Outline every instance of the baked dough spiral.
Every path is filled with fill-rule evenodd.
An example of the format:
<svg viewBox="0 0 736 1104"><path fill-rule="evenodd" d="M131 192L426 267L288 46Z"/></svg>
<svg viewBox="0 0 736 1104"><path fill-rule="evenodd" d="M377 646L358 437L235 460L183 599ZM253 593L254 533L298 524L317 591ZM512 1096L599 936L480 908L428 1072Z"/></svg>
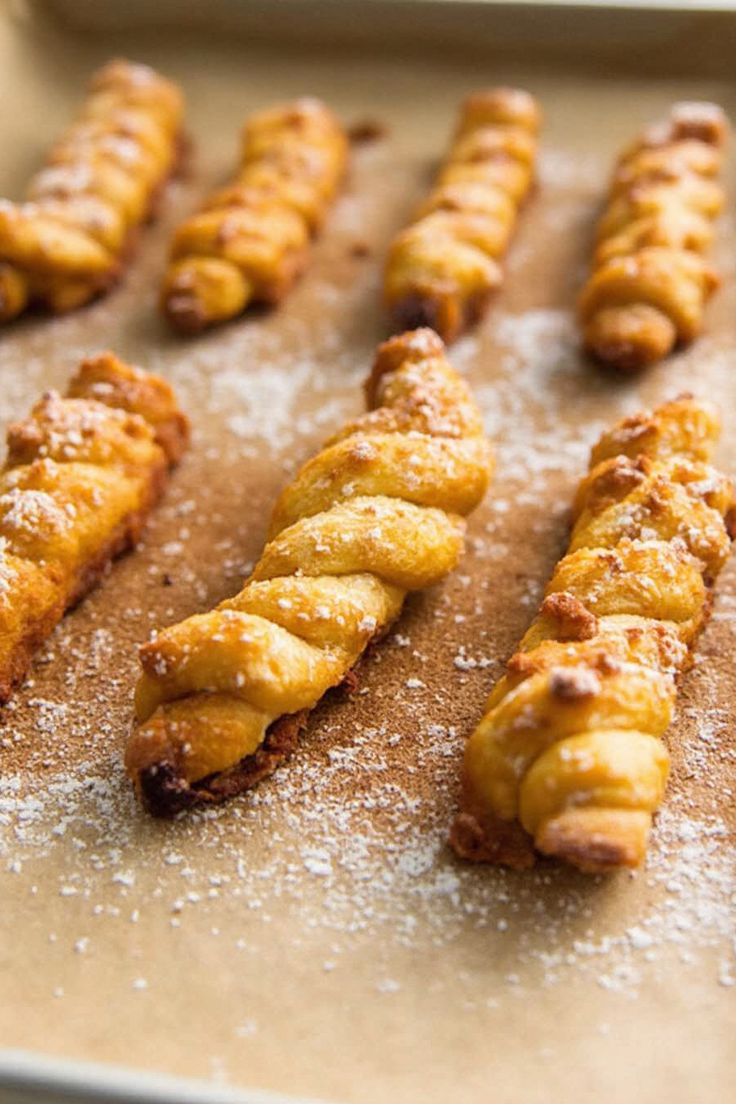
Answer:
<svg viewBox="0 0 736 1104"><path fill-rule="evenodd" d="M136 725L127 747L126 768L145 806L155 815L170 815L194 803L219 801L248 787L273 770L291 750L308 713L329 689L344 681L369 644L383 634L400 613L406 593L436 584L454 568L462 552L465 525L462 519L483 498L490 475L491 455L478 411L464 382L446 360L442 342L431 330L420 330L393 338L380 347L366 390L370 412L345 426L300 471L275 504L266 548L241 592L212 610L167 628L140 649L143 672L136 691Z"/></svg>
<svg viewBox="0 0 736 1104"><path fill-rule="evenodd" d="M624 370L638 370L665 357L676 345L691 342L701 331L705 304L720 280L704 257L713 239L713 224L724 204L724 192L718 180L728 125L721 109L710 103L683 103L674 105L668 120L645 131L622 155L613 174L608 203L598 226L593 270L580 296L579 315L586 348L598 359Z"/></svg>
<svg viewBox="0 0 736 1104"><path fill-rule="evenodd" d="M429 325L450 342L482 315L491 294L503 280L499 263L514 230L520 208L533 182L541 111L530 93L516 89L497 88L472 94L463 103L457 131L429 196L419 209L414 222L394 239L388 256L384 279L384 297L396 331L419 325Z"/></svg>
<svg viewBox="0 0 736 1104"><path fill-rule="evenodd" d="M7 459L0 475L0 701L7 701L15 685L24 677L36 649L50 634L66 610L78 602L104 574L113 558L136 543L147 515L164 487L168 468L179 459L188 438L188 422L177 407L172 390L166 381L123 363L108 352L84 361L72 380L65 398L54 392L45 393L27 419L9 426Z"/></svg>
<svg viewBox="0 0 736 1104"><path fill-rule="evenodd" d="M180 126L184 101L177 87L147 66L116 59L93 75L87 96L78 115L46 157L46 165L32 178L24 204L0 201L0 323L16 317L32 302L56 314L80 307L110 287L118 277L138 227L149 216L158 193L175 166L180 147Z"/></svg>
<svg viewBox="0 0 736 1104"><path fill-rule="evenodd" d="M184 222L175 233L161 293L161 309L173 325L183 332L194 333L238 316L252 300L274 305L283 299L304 266L310 237L319 230L347 168L348 138L332 112L320 100L304 98L252 115L244 129L241 166L233 183L209 196L201 211Z"/></svg>
<svg viewBox="0 0 736 1104"><path fill-rule="evenodd" d="M547 587L543 605L487 703L485 715L468 742L464 761L462 810L453 827L451 839L461 857L522 867L533 864L535 850L566 861L585 871L600 872L639 864L644 856L653 815L663 797L670 759L661 739L671 721L676 694L675 676L687 666L694 641L709 612L712 586L729 553L733 488L729 481L707 464L719 433L719 419L709 407L685 395L652 413L623 420L593 448L590 470L577 493L570 546Z"/></svg>

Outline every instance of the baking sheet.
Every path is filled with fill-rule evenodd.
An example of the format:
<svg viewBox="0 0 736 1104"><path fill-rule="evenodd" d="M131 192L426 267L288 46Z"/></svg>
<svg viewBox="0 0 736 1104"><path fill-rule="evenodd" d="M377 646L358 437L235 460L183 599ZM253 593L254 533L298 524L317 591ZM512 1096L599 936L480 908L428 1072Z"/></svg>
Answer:
<svg viewBox="0 0 736 1104"><path fill-rule="evenodd" d="M565 545L568 503L594 437L615 418L690 388L719 399L727 420L721 462L736 471L734 229L730 209L721 227L717 260L725 276L701 342L639 378L621 381L582 361L570 312L585 267L596 210L615 150L675 98L713 97L736 116L736 87L726 79L613 71L529 58L426 56L391 50L328 53L176 31L99 30L85 35L17 7L0 19L1 138L0 193L15 196L76 104L89 70L116 52L152 62L185 85L196 151L187 177L170 187L160 222L146 234L137 262L119 291L83 312L56 321L27 320L0 335L0 418L22 416L44 387L62 386L82 355L105 346L171 378L194 422L194 444L138 550L60 627L2 720L0 806L0 1043L6 1047L343 1102L546 1101L557 1099L705 1101L727 1098L734 1079L734 777L736 564L727 569L696 666L683 683L678 722L670 734L676 769L646 870L599 881L548 865L522 875L457 863L444 844L454 805L461 747L501 666L531 618L545 580ZM335 695L317 711L295 759L249 796L171 824L152 822L136 807L122 773L121 751L130 720L137 645L151 631L233 594L261 546L271 502L293 469L361 405L360 385L385 326L378 302L380 266L388 241L425 191L462 95L478 85L518 81L540 96L547 116L539 191L528 208L509 258L506 284L484 324L453 348L452 359L472 383L498 451L496 483L471 524L468 555L448 584L410 602L395 632L362 666L357 696ZM300 285L278 313L253 315L193 342L170 336L155 313L155 293L170 229L233 164L237 131L248 110L305 91L325 96L348 122L369 117L388 124L387 138L356 150L350 180Z"/></svg>

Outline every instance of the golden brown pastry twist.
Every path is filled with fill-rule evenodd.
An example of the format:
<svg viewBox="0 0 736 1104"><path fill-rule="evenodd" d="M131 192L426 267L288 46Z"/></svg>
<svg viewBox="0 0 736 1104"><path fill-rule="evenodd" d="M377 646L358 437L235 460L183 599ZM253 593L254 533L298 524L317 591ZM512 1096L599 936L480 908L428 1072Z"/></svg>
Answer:
<svg viewBox="0 0 736 1104"><path fill-rule="evenodd" d="M321 226L346 170L348 145L346 134L330 110L320 100L305 98L263 111L249 119L244 130L241 167L233 183L210 196L202 210L184 222L176 231L161 294L161 308L173 325L185 332L195 332L238 316L252 300L275 305L285 296L304 266L309 239Z"/></svg>
<svg viewBox="0 0 736 1104"><path fill-rule="evenodd" d="M146 517L163 488L168 468L179 459L188 439L188 421L178 409L170 386L163 380L122 363L109 352L83 361L64 398L52 391L43 396L27 419L9 426L8 455L0 477L0 701L7 701L15 685L24 677L36 648L48 637L65 612L95 585L114 557L135 544Z"/></svg>
<svg viewBox="0 0 736 1104"><path fill-rule="evenodd" d="M136 726L126 750L126 769L151 813L166 816L194 803L218 801L251 786L289 754L307 714L327 691L345 680L371 641L381 636L400 613L405 594L437 583L455 566L463 548L464 516L480 502L489 480L491 456L477 409L465 384L446 360L441 340L428 329L398 336L380 347L366 390L371 411L343 428L298 474L279 499L272 518L268 543L241 593L212 610L164 630L140 651L144 671L136 692Z"/></svg>
<svg viewBox="0 0 736 1104"><path fill-rule="evenodd" d="M32 178L24 204L0 201L0 321L8 321L22 312L30 303L38 303L55 313L74 310L108 288L117 278L136 229L150 213L157 194L174 167L179 150L182 97L177 87L148 67L121 60L111 62L93 76L87 97L78 115L48 155L45 167Z"/></svg>
<svg viewBox="0 0 736 1104"><path fill-rule="evenodd" d="M394 239L387 261L384 279L384 297L396 330L428 324L449 342L480 317L492 292L502 283L499 261L506 249L515 226L519 209L533 183L540 112L532 95L518 89L498 88L470 95L463 104L458 129L429 196L419 209L415 221Z"/></svg>
<svg viewBox="0 0 736 1104"><path fill-rule="evenodd" d="M579 313L586 348L599 359L624 370L637 370L666 356L676 344L691 342L701 330L705 303L718 284L718 276L704 258L713 236L713 223L723 207L724 193L718 179L727 132L727 122L719 106L705 103L675 104L667 121L646 131L621 157L614 172L607 206L599 223L593 271L580 296Z"/></svg>
<svg viewBox="0 0 736 1104"><path fill-rule="evenodd" d="M461 857L522 867L534 863L534 849L595 873L638 864L644 857L653 814L662 800L670 759L661 738L670 723L675 699L675 675L687 665L693 643L708 614L712 586L729 553L733 489L730 482L707 464L719 432L719 420L710 408L686 395L649 414L624 420L593 449L590 471L578 490L570 548L549 582L541 610L491 695L483 719L467 743L464 766L462 810L453 827L452 842Z"/></svg>

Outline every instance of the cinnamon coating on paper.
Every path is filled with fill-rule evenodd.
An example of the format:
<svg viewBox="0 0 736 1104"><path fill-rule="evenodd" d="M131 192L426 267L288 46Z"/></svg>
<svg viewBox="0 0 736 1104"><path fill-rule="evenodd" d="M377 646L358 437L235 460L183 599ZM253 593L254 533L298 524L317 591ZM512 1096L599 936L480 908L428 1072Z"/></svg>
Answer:
<svg viewBox="0 0 736 1104"><path fill-rule="evenodd" d="M471 94L463 104L457 131L428 198L420 207L412 224L396 237L389 252L384 277L384 297L396 331L414 325L429 325L447 341L452 341L483 314L491 293L499 287L503 278L500 263L516 225L519 210L533 184L541 112L530 93L510 88L498 88Z"/></svg>
<svg viewBox="0 0 736 1104"><path fill-rule="evenodd" d="M216 608L165 629L140 649L143 674L136 690L136 723L126 751L126 769L147 809L156 815L169 815L196 803L220 801L251 786L275 768L293 748L307 714L330 688L344 682L370 643L383 635L399 614L406 594L435 584L456 566L464 545L464 518L482 499L490 477L491 457L478 410L466 386L445 358L442 341L430 330L420 330L396 337L380 347L366 388L370 411L344 427L300 471L276 503L265 549L241 592Z"/></svg>
<svg viewBox="0 0 736 1104"><path fill-rule="evenodd" d="M0 701L5 702L28 670L33 653L50 634L66 610L78 602L102 577L113 558L135 544L146 518L164 486L169 468L179 459L188 438L188 422L178 408L172 390L165 381L123 363L108 352L86 360L72 380L65 398L52 391L44 395L27 418L8 429L8 453L0 478Z"/></svg>
<svg viewBox="0 0 736 1104"><path fill-rule="evenodd" d="M723 207L724 193L719 178L728 128L724 114L718 106L706 103L675 104L667 121L649 129L621 156L613 175L607 207L599 223L592 272L580 296L579 315L586 348L598 359L624 370L638 370L667 356L676 345L690 343L702 329L705 304L720 280L705 258L712 240L714 222Z"/></svg>
<svg viewBox="0 0 736 1104"><path fill-rule="evenodd" d="M161 309L171 323L182 332L194 333L237 316L252 302L274 305L283 299L305 265L310 238L319 231L347 168L348 138L332 112L319 99L303 98L281 106L271 108L250 117L244 129L240 169L231 184L211 195L201 210L178 227L171 246L170 259L161 292Z"/></svg>
<svg viewBox="0 0 736 1104"><path fill-rule="evenodd" d="M108 289L118 279L138 228L149 216L159 192L174 168L179 152L183 100L177 87L147 66L117 59L94 74L85 100L75 120L48 153L45 166L31 179L25 203L0 202L0 323L14 318L33 303L57 314L76 309Z"/></svg>
<svg viewBox="0 0 736 1104"><path fill-rule="evenodd" d="M604 436L593 450L589 474L582 480L574 506L574 523L568 553L556 567L540 611L491 695L483 718L468 742L464 759L462 809L453 826L451 841L461 857L521 867L532 865L538 852L569 862L584 871L601 872L637 865L644 859L653 815L663 799L670 759L662 739L672 719L678 673L688 666L695 640L708 615L713 585L728 556L734 496L731 482L708 464L721 427L712 408L686 395L646 415L626 419Z"/></svg>

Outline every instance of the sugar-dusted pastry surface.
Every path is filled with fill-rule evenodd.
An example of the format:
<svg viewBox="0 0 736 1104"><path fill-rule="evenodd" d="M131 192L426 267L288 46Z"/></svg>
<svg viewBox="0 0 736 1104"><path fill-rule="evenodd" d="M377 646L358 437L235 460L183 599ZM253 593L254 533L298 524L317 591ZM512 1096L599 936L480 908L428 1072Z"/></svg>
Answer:
<svg viewBox="0 0 736 1104"><path fill-rule="evenodd" d="M500 263L514 231L518 214L534 180L540 112L532 95L519 89L497 88L471 94L463 103L455 136L436 178L434 188L416 212L415 220L392 241L384 275L384 296L395 330L417 325L429 325L450 342L482 315L490 296L502 283Z"/></svg>
<svg viewBox="0 0 736 1104"><path fill-rule="evenodd" d="M115 556L135 544L150 509L161 492L169 467L178 460L186 443L188 428L167 382L125 364L107 352L84 361L70 383L66 397L48 391L34 407L29 417L8 427L8 454L0 476L0 701L5 702L26 673L35 650L48 637L65 612L93 587Z"/></svg>
<svg viewBox="0 0 736 1104"><path fill-rule="evenodd" d="M199 212L182 223L175 232L161 294L161 308L173 325L184 332L195 332L237 316L253 301L275 305L284 297L305 265L309 240L320 229L347 168L348 138L330 109L319 100L307 97L254 114L247 122L243 133L240 168L231 183L210 195Z"/></svg>
<svg viewBox="0 0 736 1104"><path fill-rule="evenodd" d="M86 303L115 283L134 243L133 235L150 213L160 189L173 170L179 150L183 103L178 88L148 66L116 59L95 73L77 116L47 154L44 167L31 178L24 203L0 202L0 322L7 322L35 303L54 313L64 313Z"/></svg>
<svg viewBox="0 0 736 1104"><path fill-rule="evenodd" d="M482 501L490 475L491 455L478 410L465 383L446 360L442 341L430 330L416 330L392 339L380 347L365 389L369 411L336 433L283 491L273 512L267 544L242 592L210 611L167 628L140 649L143 672L136 691L136 728L126 748L126 767L143 801L153 814L167 815L198 802L223 800L271 772L291 749L307 714L330 688L344 681L371 642L383 635L399 614L406 594L437 584L455 567L463 550L464 516Z"/></svg>
<svg viewBox="0 0 736 1104"><path fill-rule="evenodd" d="M607 205L598 225L592 272L580 296L579 313L585 347L600 360L625 370L637 370L664 358L678 344L689 344L702 330L705 304L719 283L719 275L705 258L714 236L714 223L724 207L725 193L719 180L728 128L724 113L715 103L675 103L667 119L645 130L622 154L613 173Z"/></svg>
<svg viewBox="0 0 736 1104"><path fill-rule="evenodd" d="M712 587L729 554L734 492L731 482L708 464L721 427L712 408L686 395L648 414L629 417L602 436L592 453L590 472L580 484L574 507L574 524L567 554L556 567L540 611L490 696L483 718L468 741L464 759L462 809L453 826L452 841L461 857L522 867L533 864L535 850L569 862L585 871L603 872L643 862L653 816L662 801L670 760L662 738L672 719L676 693L675 676L689 664L693 644L710 611Z"/></svg>

